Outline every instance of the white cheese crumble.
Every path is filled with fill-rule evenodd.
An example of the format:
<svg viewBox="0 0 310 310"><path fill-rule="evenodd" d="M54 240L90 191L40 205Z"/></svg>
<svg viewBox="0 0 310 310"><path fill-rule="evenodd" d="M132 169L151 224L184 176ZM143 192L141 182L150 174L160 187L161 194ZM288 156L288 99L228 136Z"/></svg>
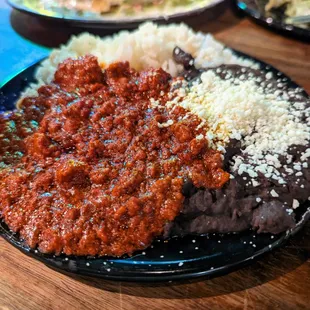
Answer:
<svg viewBox="0 0 310 310"><path fill-rule="evenodd" d="M278 193L274 190L274 189L270 191L271 196L274 197L279 197Z"/></svg>
<svg viewBox="0 0 310 310"><path fill-rule="evenodd" d="M168 120L167 122L163 123L157 123L158 127L161 128L169 127L170 126L174 123L173 120Z"/></svg>
<svg viewBox="0 0 310 310"><path fill-rule="evenodd" d="M295 209L299 207L299 203L298 200L294 199L293 200L292 208Z"/></svg>

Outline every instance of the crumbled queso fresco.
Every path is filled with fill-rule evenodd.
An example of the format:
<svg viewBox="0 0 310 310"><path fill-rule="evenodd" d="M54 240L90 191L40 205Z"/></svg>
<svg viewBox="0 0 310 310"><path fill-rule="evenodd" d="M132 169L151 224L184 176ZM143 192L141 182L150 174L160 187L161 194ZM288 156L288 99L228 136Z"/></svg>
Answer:
<svg viewBox="0 0 310 310"><path fill-rule="evenodd" d="M285 80L274 76L270 71L264 76L253 74L253 70L241 69L241 73L236 75L226 68L218 68L204 72L193 82L177 81L171 95L171 100L167 105L174 106L180 106L200 117L209 128L205 135L211 146L224 154L231 140L237 140L241 142L242 153L232 157L230 164L231 178L237 175L242 176L245 181L255 187L260 185L260 174L281 186L285 186L287 177L293 175L297 177L303 177L303 169L308 168L308 159L310 155L310 148L304 147L299 155L299 162L293 161L293 155L288 151L296 146L308 146L310 136L310 108L307 102L301 100L302 96L300 89L287 89ZM280 197L275 188L268 193L273 198ZM296 209L299 205L298 200L294 199L291 208ZM297 178L296 183L302 189L305 185ZM195 139L201 139L205 137L201 135ZM262 200L259 196L256 201L260 202ZM156 105L156 101L151 104ZM166 126L168 123L160 126Z"/></svg>

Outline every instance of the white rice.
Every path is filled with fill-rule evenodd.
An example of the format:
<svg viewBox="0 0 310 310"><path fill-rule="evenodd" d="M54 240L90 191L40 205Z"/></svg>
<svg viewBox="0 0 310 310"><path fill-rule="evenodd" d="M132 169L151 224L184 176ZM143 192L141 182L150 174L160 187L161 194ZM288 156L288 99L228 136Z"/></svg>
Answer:
<svg viewBox="0 0 310 310"><path fill-rule="evenodd" d="M254 63L248 60L235 56L231 50L219 42L215 40L211 34L205 34L201 32L195 32L190 28L184 24L174 24L162 26L157 25L151 22L143 23L137 30L131 32L127 31L123 31L113 36L102 38L87 33L83 33L77 36L73 36L69 42L58 49L53 50L48 59L44 61L37 71L36 76L38 83L30 86L23 94L23 96L37 96L36 90L40 85L51 82L54 78L54 74L57 69L58 64L68 58L76 58L87 54L91 54L98 57L98 61L103 67L111 63L118 61L129 61L130 65L137 70L145 69L150 67L157 68L161 67L175 77L183 68L174 62L172 55L173 49L177 46L189 53L195 58L195 64L196 68L217 66L223 64L237 64L245 66L258 67Z"/></svg>

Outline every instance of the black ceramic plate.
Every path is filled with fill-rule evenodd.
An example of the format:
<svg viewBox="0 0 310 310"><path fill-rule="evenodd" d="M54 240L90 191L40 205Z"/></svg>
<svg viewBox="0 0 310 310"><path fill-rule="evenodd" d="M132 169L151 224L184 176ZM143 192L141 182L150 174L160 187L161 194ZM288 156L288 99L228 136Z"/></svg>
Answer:
<svg viewBox="0 0 310 310"><path fill-rule="evenodd" d="M161 15L149 17L143 17L143 16L135 18L117 17L115 18L111 17L107 18L103 16L96 17L92 16L82 16L78 14L65 15L65 16L55 11L38 9L30 4L39 1L37 0L6 0L13 8L19 11L39 17L44 19L67 23L69 25L74 27L89 28L112 29L128 29L135 28L140 24L146 21L154 21L159 23L178 22L186 22L197 18L198 17L202 17L204 22L217 16L226 8L225 0L211 0L209 4L205 4L201 6L193 8L188 8L180 12L166 15Z"/></svg>
<svg viewBox="0 0 310 310"><path fill-rule="evenodd" d="M217 234L210 234L202 236L189 236L182 238L173 238L167 241L155 240L151 246L144 251L137 252L132 257L112 258L107 257L99 258L92 257L60 256L46 255L34 250L29 249L24 243L20 241L18 236L10 231L4 223L0 221L0 234L9 242L23 252L51 267L60 271L68 272L116 280L129 281L168 281L206 276L216 276L227 273L257 258L263 254L283 244L289 237L297 232L310 217L310 203L301 206L297 209L296 215L299 222L294 230L277 235L265 234L257 234L253 231L246 231L242 233L221 235ZM34 81L34 72L40 63L36 63L18 74L0 87L0 112L14 109L14 104L21 91L30 83ZM258 61L263 71L271 71L286 83L291 88L299 87L286 76L270 66ZM241 53L237 54L249 59L253 59ZM303 96L309 97L304 91Z"/></svg>
<svg viewBox="0 0 310 310"><path fill-rule="evenodd" d="M264 8L268 0L236 0L236 4L239 10L240 10L253 19L258 23L270 29L286 35L307 41L310 41L310 29L303 28L299 27L289 24L285 23L285 16L279 10L279 13L266 13Z"/></svg>

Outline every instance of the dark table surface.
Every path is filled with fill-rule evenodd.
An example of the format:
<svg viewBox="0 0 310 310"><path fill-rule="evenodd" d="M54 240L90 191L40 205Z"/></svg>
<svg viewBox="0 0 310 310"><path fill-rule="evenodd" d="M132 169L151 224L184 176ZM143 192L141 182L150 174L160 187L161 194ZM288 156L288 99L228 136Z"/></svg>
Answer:
<svg viewBox="0 0 310 310"><path fill-rule="evenodd" d="M209 280L202 279L198 281L174 284L148 285L106 281L84 277L62 275L48 268L42 264L22 254L0 237L0 310L75 309L205 309L310 309L310 221L305 228L289 241L286 246L265 256L250 266L225 276ZM246 19L240 19L227 10L225 14L213 21L196 25L194 29L213 33L217 39L234 48L270 63L288 75L310 93L310 45L280 36L256 25ZM64 43L72 33L79 33L82 29L74 29L41 21L9 9L4 0L0 0L0 83L35 61L47 55L50 47Z"/></svg>

